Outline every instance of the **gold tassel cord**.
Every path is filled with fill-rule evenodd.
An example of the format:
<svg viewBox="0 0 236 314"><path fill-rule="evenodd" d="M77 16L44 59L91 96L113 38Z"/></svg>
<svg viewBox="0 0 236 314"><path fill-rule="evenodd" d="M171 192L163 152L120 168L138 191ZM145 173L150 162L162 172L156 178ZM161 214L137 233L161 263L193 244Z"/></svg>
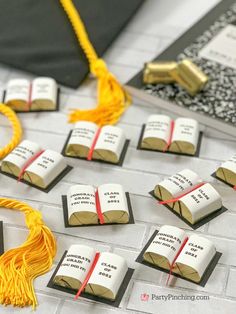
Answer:
<svg viewBox="0 0 236 314"><path fill-rule="evenodd" d="M33 285L34 279L50 270L56 251L56 241L51 231L44 223L40 212L34 209L25 203L12 199L4 198L0 198L0 207L7 208L24 212L26 224L29 229L29 233L25 242L21 246L9 250L0 256L0 303L4 305L10 305L22 307L31 305L34 310L38 302L37 301Z"/></svg>
<svg viewBox="0 0 236 314"><path fill-rule="evenodd" d="M2 159L12 151L19 143L21 139L22 135L22 130L20 122L17 116L13 110L7 106L1 103L0 104L0 113L2 113L8 119L12 126L13 132L13 133L12 137L10 141L7 145L0 149L0 160Z"/></svg>
<svg viewBox="0 0 236 314"><path fill-rule="evenodd" d="M75 110L69 114L69 122L73 123L80 120L91 121L100 126L117 123L123 113L130 104L131 102L131 98L120 83L117 80L113 74L109 72L105 63L102 59L98 57L96 52L90 41L84 25L78 12L71 0L60 0L61 5L66 13L73 28L77 38L88 60L91 72L98 80L98 103L96 108L88 110Z"/></svg>

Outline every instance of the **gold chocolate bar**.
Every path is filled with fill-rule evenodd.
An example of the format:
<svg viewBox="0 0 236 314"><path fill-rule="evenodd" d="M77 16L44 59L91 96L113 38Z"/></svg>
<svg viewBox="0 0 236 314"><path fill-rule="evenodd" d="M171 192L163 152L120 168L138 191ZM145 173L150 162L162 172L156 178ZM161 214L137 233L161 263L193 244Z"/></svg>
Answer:
<svg viewBox="0 0 236 314"><path fill-rule="evenodd" d="M189 94L193 96L203 89L207 82L208 82L208 78L199 67L196 66L192 61L188 59L184 59L178 63L177 71L172 73L173 76L178 84L188 91Z"/></svg>
<svg viewBox="0 0 236 314"><path fill-rule="evenodd" d="M145 64L143 75L143 82L146 84L156 84L161 83L166 84L173 83L175 80L173 76L172 77L172 72L177 70L177 63L172 61L166 61L160 62L162 61L158 62L150 62Z"/></svg>

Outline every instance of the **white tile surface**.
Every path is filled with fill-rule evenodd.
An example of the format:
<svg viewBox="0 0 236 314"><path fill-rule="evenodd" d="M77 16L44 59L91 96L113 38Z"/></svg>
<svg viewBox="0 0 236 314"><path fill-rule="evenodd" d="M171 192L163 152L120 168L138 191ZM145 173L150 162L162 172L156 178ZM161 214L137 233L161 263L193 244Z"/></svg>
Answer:
<svg viewBox="0 0 236 314"><path fill-rule="evenodd" d="M223 313L232 314L235 312L236 301L228 300L211 296L209 300L197 300L193 301L189 298L194 298L207 295L197 292L188 291L172 289L168 289L161 286L147 284L139 282L135 282L132 291L129 301L128 305L128 309L150 313L169 313L171 308L171 314L188 314L207 313L212 314L221 313L221 309L223 309ZM141 301L141 295L145 293L149 295L149 301ZM184 300L175 300L178 298L182 299ZM167 299L165 302L165 296ZM190 300L186 300L187 297ZM160 300L157 298L161 298Z"/></svg>
<svg viewBox="0 0 236 314"><path fill-rule="evenodd" d="M229 277L228 279L228 283L226 291L226 295L232 297L236 298L236 288L235 290L236 282L236 269L234 268L235 269L230 269Z"/></svg>
<svg viewBox="0 0 236 314"><path fill-rule="evenodd" d="M135 262L135 260L139 254L139 252L135 251L117 248L115 248L113 252L123 257L127 260L128 264L128 266L135 269L135 271L133 277L135 279L151 282L159 283L160 282L163 275L161 272L155 272L150 268Z"/></svg>
<svg viewBox="0 0 236 314"><path fill-rule="evenodd" d="M115 310L110 307L109 308L103 305L93 304L95 303L87 304L79 302L66 301L63 305L59 313L62 314L70 314L78 311L78 307L79 309L79 313L84 314L90 313L93 314L100 314L104 313L111 314L122 314L126 312Z"/></svg>
<svg viewBox="0 0 236 314"><path fill-rule="evenodd" d="M236 221L236 215L234 214L229 213L225 212L220 216L217 217L209 223L209 227L208 232L211 234L224 236L229 238L234 239L236 238L236 231L235 227Z"/></svg>

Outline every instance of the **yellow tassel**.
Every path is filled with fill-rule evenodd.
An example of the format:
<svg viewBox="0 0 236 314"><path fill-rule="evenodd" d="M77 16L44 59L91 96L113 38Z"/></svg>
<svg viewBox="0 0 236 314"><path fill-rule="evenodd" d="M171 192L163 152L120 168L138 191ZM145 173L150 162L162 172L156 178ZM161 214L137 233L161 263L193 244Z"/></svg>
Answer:
<svg viewBox="0 0 236 314"><path fill-rule="evenodd" d="M0 159L2 159L12 151L19 143L21 139L22 135L22 130L20 122L17 116L13 110L7 106L1 103L0 104L0 113L1 113L6 116L6 117L10 122L12 126L13 132L13 133L12 137L10 141L6 146L1 149L0 150Z"/></svg>
<svg viewBox="0 0 236 314"><path fill-rule="evenodd" d="M45 273L50 270L56 251L56 244L55 239L51 231L44 223L41 216L41 213L24 203L19 201L5 198L0 198L0 207L18 210L24 212L27 226L29 229L29 233L25 242L19 247L11 249L3 254L0 258L0 303L4 305L11 305L21 307L32 305L33 309L37 306L37 301L33 285L33 282L36 277Z"/></svg>
<svg viewBox="0 0 236 314"><path fill-rule="evenodd" d="M117 123L120 117L131 102L131 98L112 73L110 73L104 61L98 57L90 41L84 25L79 14L71 0L60 0L61 4L69 18L77 38L89 62L91 72L98 80L98 103L96 108L88 110L75 110L70 114L69 121L73 123L80 120L92 121L100 126Z"/></svg>

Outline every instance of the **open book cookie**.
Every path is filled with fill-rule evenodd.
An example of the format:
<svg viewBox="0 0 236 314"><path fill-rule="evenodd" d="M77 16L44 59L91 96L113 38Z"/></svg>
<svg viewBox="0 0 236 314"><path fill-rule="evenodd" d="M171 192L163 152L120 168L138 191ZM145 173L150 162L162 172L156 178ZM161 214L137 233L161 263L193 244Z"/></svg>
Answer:
<svg viewBox="0 0 236 314"><path fill-rule="evenodd" d="M77 292L77 297L81 294L83 297L92 299L107 303L116 306L118 306L132 276L133 270L128 268L126 260L122 257L113 253L107 252L97 253L93 247L82 245L71 245L56 269L48 285L48 286L74 294Z"/></svg>
<svg viewBox="0 0 236 314"><path fill-rule="evenodd" d="M227 161L221 164L222 165L218 168L213 176L217 178L236 189L236 154L235 154Z"/></svg>
<svg viewBox="0 0 236 314"><path fill-rule="evenodd" d="M176 276L199 284L203 286L205 285L215 267L219 259L222 254L216 251L215 245L209 240L196 234L188 236L184 230L173 226L165 225L160 228L159 232L156 230L138 257L136 261L163 271Z"/></svg>
<svg viewBox="0 0 236 314"><path fill-rule="evenodd" d="M65 227L74 226L86 226L91 225L114 224L121 224L134 223L132 211L128 194L124 192L123 187L119 184L102 184L97 189L90 185L77 185L71 186L66 196L63 196L63 206L65 222Z"/></svg>
<svg viewBox="0 0 236 314"><path fill-rule="evenodd" d="M57 110L58 96L58 89L56 81L54 79L46 77L38 77L31 82L26 79L13 79L8 82L3 101L6 105L10 107L14 110L23 112L34 111L52 111Z"/></svg>
<svg viewBox="0 0 236 314"><path fill-rule="evenodd" d="M221 197L215 188L209 183L204 183L200 177L194 171L187 169L185 169L172 176L167 178L156 185L154 190L150 193L159 200L159 203L164 205L192 227L196 229L210 220L214 218L226 210L223 206Z"/></svg>
<svg viewBox="0 0 236 314"><path fill-rule="evenodd" d="M26 140L24 140L8 155L4 158L1 164L1 172L7 174L12 177L17 178L28 184L38 188L47 192L63 177L64 177L66 173L72 169L72 167L66 165L64 157L61 154L54 151L48 149L44 150L36 143Z"/></svg>
<svg viewBox="0 0 236 314"><path fill-rule="evenodd" d="M100 128L94 123L85 121L80 121L75 124L74 129L69 135L62 153L65 156L81 158L89 160L97 160L114 164L120 164L123 162L124 156L126 152L129 141L127 140L123 131L121 128L114 126L107 125Z"/></svg>
<svg viewBox="0 0 236 314"><path fill-rule="evenodd" d="M148 118L147 124L143 127L138 145L138 149L142 149L159 151L187 155L198 155L199 153L201 139L202 133L199 132L199 126L197 121L193 119L187 118L177 118L174 122L169 116L158 114L152 115Z"/></svg>

